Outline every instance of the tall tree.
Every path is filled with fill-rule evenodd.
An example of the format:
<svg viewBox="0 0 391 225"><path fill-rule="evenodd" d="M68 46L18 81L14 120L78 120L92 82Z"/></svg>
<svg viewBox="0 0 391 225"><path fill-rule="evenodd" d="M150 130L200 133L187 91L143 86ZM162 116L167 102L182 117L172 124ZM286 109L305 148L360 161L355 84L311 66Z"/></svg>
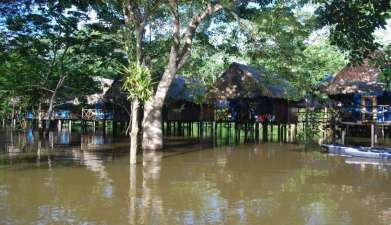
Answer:
<svg viewBox="0 0 391 225"><path fill-rule="evenodd" d="M88 70L91 66L91 58L84 53L89 41L85 34L85 30L80 28L81 23L88 21L88 16L79 9L74 8L72 4L66 5L56 1L24 1L23 3L7 5L3 2L0 8L4 9L8 5L8 11L1 10L6 27L5 31L10 57L7 63L11 66L7 72L9 76L18 80L19 84L12 87L15 90L21 89L16 94L30 96L30 105L37 106L40 108L41 104L47 104L47 112L48 121L45 128L50 128L50 122L53 118L53 112L56 102L68 100L76 95L73 94L86 93L86 90L92 91L88 87L94 86L91 77L92 74ZM21 66L14 66L18 64Z"/></svg>
<svg viewBox="0 0 391 225"><path fill-rule="evenodd" d="M348 51L352 62L362 62L362 60L375 50L379 48L380 44L376 42L373 33L378 28L385 28L387 18L391 17L391 2L388 0L360 0L348 1L326 0L315 0L314 2L319 4L317 11L319 26L329 26L331 43L338 46L343 50Z"/></svg>

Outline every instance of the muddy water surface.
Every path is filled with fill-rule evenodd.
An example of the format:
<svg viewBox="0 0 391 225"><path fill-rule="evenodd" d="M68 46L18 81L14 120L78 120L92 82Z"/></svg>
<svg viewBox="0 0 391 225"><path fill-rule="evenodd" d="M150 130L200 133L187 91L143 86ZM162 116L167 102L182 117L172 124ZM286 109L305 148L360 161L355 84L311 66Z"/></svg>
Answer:
<svg viewBox="0 0 391 225"><path fill-rule="evenodd" d="M312 224L352 224L356 225L381 224L391 225L391 162L340 157L322 154L316 151L303 151L302 146L275 143L263 144L248 144L236 146L208 147L197 145L182 147L171 147L162 152L150 152L139 156L139 163L132 167L128 165L127 139L115 138L103 134L53 133L43 139L33 132L19 134L0 131L0 224L203 224Z"/></svg>

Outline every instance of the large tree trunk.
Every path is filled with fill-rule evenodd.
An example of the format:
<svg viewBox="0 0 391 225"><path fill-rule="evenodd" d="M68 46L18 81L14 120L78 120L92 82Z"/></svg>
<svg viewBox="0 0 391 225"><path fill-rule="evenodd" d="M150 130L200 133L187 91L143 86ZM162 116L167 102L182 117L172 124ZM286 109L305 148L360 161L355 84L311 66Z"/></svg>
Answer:
<svg viewBox="0 0 391 225"><path fill-rule="evenodd" d="M50 127L50 126L52 118L53 108L54 94L53 94L49 102L49 107L47 111L48 119L47 117L46 127L45 127L47 131Z"/></svg>
<svg viewBox="0 0 391 225"><path fill-rule="evenodd" d="M139 132L138 123L138 118L139 100L136 98L135 97L132 101L131 116L131 123L130 142L130 164L136 164L137 151L138 141L137 143L138 135L138 130Z"/></svg>
<svg viewBox="0 0 391 225"><path fill-rule="evenodd" d="M49 107L47 112L48 118L48 120L46 124L46 129L48 129L50 128L50 124L52 119L53 109L54 101L58 91L62 86L67 76L61 76L57 83L56 87L52 93L52 95L49 101Z"/></svg>
<svg viewBox="0 0 391 225"><path fill-rule="evenodd" d="M38 123L38 129L41 130L42 130L42 112L41 114L42 108L41 103L39 103L38 110L38 119L37 117Z"/></svg>
<svg viewBox="0 0 391 225"><path fill-rule="evenodd" d="M173 73L170 69L167 69L162 78L155 95L151 100L145 102L144 107L143 132L143 141L142 146L144 150L158 150L163 148L163 142L162 119L162 111L167 91L170 86L175 75L176 69Z"/></svg>
<svg viewBox="0 0 391 225"><path fill-rule="evenodd" d="M155 106L152 98L152 100L145 103L144 105L144 109L143 132L143 137L142 141L143 141L142 145L143 149L148 150L153 150L162 149L163 147L163 143L162 120L162 108Z"/></svg>
<svg viewBox="0 0 391 225"><path fill-rule="evenodd" d="M169 61L153 98L145 103L144 109L143 130L143 149L148 150L157 150L163 148L162 114L162 109L167 92L177 71L184 65L190 56L190 50L195 32L199 24L206 18L212 14L222 9L222 5L209 3L207 9L192 17L190 20L183 37L184 45L180 51L180 39L181 37L179 16L177 0L169 0L173 22L173 41L170 52Z"/></svg>

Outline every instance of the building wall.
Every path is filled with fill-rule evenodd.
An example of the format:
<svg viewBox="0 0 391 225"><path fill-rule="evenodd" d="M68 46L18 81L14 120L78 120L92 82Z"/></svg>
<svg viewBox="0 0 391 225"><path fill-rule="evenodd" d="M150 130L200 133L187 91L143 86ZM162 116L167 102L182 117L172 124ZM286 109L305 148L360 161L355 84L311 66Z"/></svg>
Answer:
<svg viewBox="0 0 391 225"><path fill-rule="evenodd" d="M183 101L175 101L177 102L172 102L168 104L166 104L163 110L163 120L168 121L199 121L200 119L200 106L197 104L189 102ZM203 107L203 121L213 121L214 119L214 107L211 105L204 104Z"/></svg>

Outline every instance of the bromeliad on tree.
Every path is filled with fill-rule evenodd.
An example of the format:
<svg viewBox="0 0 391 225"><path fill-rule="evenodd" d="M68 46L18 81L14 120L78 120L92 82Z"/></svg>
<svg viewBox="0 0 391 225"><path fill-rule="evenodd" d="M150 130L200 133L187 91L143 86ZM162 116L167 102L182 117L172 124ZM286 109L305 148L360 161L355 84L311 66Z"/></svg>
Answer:
<svg viewBox="0 0 391 225"><path fill-rule="evenodd" d="M131 121L130 144L130 164L136 164L137 142L138 131L139 131L138 124L138 114L140 102L144 102L149 100L153 94L152 89L153 82L152 82L150 70L145 66L138 63L130 63L129 66L123 66L121 73L124 77L122 89L129 93L129 97L128 98L131 103Z"/></svg>

